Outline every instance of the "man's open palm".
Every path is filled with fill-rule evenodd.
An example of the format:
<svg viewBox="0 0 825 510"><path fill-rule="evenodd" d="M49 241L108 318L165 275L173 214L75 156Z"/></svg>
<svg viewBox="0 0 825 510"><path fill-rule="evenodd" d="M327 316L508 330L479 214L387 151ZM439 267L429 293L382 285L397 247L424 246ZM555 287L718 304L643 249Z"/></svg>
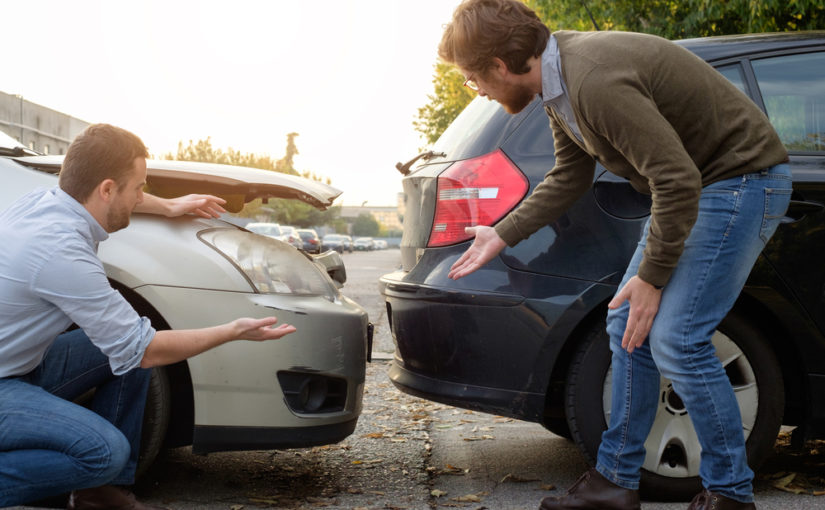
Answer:
<svg viewBox="0 0 825 510"><path fill-rule="evenodd" d="M455 280L467 275L475 271L498 255L506 245L506 244L499 236L493 227L485 226L465 227L465 233L474 235L475 239L471 246L451 267L448 277Z"/></svg>

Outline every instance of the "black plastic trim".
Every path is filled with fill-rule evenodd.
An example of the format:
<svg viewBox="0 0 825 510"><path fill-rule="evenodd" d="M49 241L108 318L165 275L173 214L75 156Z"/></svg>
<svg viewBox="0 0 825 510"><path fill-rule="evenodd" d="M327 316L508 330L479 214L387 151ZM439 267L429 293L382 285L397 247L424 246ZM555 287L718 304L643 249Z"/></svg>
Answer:
<svg viewBox="0 0 825 510"><path fill-rule="evenodd" d="M223 451L266 450L309 447L337 443L351 435L357 425L357 417L348 421L311 427L286 427L282 428L266 427L208 426L194 426L192 453L201 454Z"/></svg>

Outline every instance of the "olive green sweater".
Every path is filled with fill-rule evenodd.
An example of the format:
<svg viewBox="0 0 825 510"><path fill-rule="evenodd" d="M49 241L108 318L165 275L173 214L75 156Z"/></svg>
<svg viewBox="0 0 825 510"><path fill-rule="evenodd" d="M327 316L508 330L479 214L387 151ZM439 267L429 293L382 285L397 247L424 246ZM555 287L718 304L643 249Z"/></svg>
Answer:
<svg viewBox="0 0 825 510"><path fill-rule="evenodd" d="M680 46L656 36L624 32L584 32L560 31L555 33L560 52L563 78L583 141L579 141L555 112L548 109L555 145L556 165L523 203L495 226L497 232L508 245L513 246L543 226L554 221L592 185L596 159L612 172L629 180L634 189L652 196L650 230L638 276L646 282L659 286L666 284L683 250L684 243L697 217L699 197L702 187L717 181L758 170L787 161L787 152L767 118L753 102L707 63Z"/></svg>

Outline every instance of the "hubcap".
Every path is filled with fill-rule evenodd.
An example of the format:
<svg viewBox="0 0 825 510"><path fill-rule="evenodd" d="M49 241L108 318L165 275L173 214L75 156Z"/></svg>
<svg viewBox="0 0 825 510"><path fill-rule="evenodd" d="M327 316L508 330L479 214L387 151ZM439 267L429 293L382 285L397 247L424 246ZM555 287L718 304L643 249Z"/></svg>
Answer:
<svg viewBox="0 0 825 510"><path fill-rule="evenodd" d="M656 474L669 477L698 477L701 449L695 430L682 400L673 388L670 380L662 377L660 383L660 398L656 416L650 433L645 443L646 455L643 468ZM743 430L745 438L749 436L755 422L758 410L758 389L752 366L741 350L729 337L717 331L712 338L717 357L725 369L736 396L743 422ZM610 423L610 412L612 381L612 369L608 369L604 383L603 402L606 423Z"/></svg>

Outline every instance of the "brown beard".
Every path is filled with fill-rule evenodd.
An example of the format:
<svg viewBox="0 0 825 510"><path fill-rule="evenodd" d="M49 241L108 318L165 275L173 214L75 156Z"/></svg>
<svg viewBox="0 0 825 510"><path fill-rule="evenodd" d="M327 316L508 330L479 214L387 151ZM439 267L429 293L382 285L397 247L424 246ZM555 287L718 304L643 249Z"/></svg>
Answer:
<svg viewBox="0 0 825 510"><path fill-rule="evenodd" d="M127 227L129 225L131 213L129 211L112 209L108 211L107 218L107 232L112 233Z"/></svg>
<svg viewBox="0 0 825 510"><path fill-rule="evenodd" d="M500 103L506 112L510 114L516 114L520 112L530 104L536 95L525 86L519 85L515 85L504 93L503 92L503 97L498 97L494 99Z"/></svg>

